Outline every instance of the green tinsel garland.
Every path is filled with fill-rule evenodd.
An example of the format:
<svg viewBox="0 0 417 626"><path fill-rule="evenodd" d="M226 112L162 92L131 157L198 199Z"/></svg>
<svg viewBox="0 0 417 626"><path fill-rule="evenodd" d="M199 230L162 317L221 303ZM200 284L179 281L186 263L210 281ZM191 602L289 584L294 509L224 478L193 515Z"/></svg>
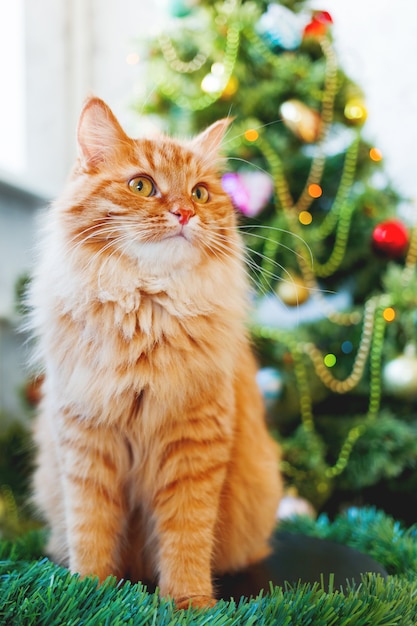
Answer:
<svg viewBox="0 0 417 626"><path fill-rule="evenodd" d="M361 584L349 586L345 592L334 588L326 591L323 584L300 584L283 588L277 587L254 598L228 602L220 601L214 608L201 612L193 610L176 612L171 603L159 599L158 594L149 594L142 585L120 584L110 579L98 589L95 580L87 579L81 580L42 557L44 535L43 531L33 531L13 542L7 541L0 542L0 624L41 626L68 625L91 626L128 624L142 626L206 625L225 626L285 626L330 625L345 626L386 625L411 626L417 623L417 525L405 530L389 516L374 509L352 509L332 522L323 514L315 521L305 518L297 518L281 524L285 530L337 541L365 552L380 562L390 574L387 581L374 575L363 576Z"/></svg>

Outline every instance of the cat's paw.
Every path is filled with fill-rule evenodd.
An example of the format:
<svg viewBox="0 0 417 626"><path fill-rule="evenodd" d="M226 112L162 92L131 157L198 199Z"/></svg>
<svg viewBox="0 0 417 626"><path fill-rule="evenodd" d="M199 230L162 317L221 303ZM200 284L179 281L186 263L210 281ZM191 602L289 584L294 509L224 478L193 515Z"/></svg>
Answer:
<svg viewBox="0 0 417 626"><path fill-rule="evenodd" d="M209 596L201 595L184 598L181 598L175 601L176 610L187 609L191 606L193 608L208 608L212 607L216 604L216 600Z"/></svg>

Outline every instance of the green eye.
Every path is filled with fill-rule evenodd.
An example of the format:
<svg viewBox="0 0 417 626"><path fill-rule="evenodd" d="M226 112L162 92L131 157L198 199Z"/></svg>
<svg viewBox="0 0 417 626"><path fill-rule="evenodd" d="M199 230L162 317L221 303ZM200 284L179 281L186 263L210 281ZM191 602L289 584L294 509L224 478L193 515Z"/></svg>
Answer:
<svg viewBox="0 0 417 626"><path fill-rule="evenodd" d="M192 197L195 202L202 204L206 203L209 199L209 193L207 189L204 185L197 185L193 188L192 193Z"/></svg>
<svg viewBox="0 0 417 626"><path fill-rule="evenodd" d="M149 197L154 195L156 190L155 191L155 186L152 180L147 177L143 176L139 176L131 179L128 183L129 188L135 193L141 196L145 197Z"/></svg>

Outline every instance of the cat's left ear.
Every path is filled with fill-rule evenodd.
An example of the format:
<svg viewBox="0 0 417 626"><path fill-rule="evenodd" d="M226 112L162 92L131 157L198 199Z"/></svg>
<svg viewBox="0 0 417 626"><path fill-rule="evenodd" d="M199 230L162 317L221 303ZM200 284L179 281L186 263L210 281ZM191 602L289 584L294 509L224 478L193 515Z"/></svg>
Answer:
<svg viewBox="0 0 417 626"><path fill-rule="evenodd" d="M192 141L193 146L206 154L212 156L216 156L219 152L222 141L229 126L232 122L234 118L228 117L217 121L211 125L205 130L194 138Z"/></svg>
<svg viewBox="0 0 417 626"><path fill-rule="evenodd" d="M115 155L121 143L128 141L128 137L124 132L116 118L106 103L97 97L91 97L85 103L82 111L80 117L77 134L79 154L82 165L88 169L98 167Z"/></svg>

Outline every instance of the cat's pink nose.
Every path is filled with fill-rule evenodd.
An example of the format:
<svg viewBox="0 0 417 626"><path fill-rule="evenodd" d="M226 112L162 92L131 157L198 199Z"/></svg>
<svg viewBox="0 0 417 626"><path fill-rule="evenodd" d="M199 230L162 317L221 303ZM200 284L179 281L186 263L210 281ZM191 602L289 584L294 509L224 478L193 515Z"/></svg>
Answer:
<svg viewBox="0 0 417 626"><path fill-rule="evenodd" d="M177 216L180 224L184 225L188 223L191 217L195 215L195 212L191 209L179 208L175 209L171 211L172 214Z"/></svg>

